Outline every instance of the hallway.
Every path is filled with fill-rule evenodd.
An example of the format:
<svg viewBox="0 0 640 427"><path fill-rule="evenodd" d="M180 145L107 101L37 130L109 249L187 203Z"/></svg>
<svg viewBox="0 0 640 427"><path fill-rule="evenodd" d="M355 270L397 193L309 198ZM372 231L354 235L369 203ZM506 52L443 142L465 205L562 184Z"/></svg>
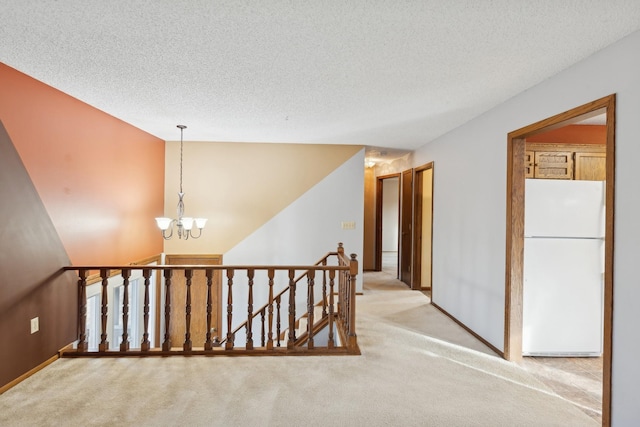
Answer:
<svg viewBox="0 0 640 427"><path fill-rule="evenodd" d="M573 404L600 424L602 420L602 358L565 358L543 357L524 357L520 366L529 372L560 396ZM393 277L397 277L398 265L398 252L384 251L382 255L382 272ZM427 297L431 297L431 290L422 291Z"/></svg>

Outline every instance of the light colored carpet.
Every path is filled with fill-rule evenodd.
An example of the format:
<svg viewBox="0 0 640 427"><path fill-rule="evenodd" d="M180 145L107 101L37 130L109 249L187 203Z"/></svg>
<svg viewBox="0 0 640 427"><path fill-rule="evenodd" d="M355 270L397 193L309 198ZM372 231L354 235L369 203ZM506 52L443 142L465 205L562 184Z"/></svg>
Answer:
<svg viewBox="0 0 640 427"><path fill-rule="evenodd" d="M196 357L104 359L61 359L0 396L0 426L97 425L175 426L322 426L331 425L372 426L590 426L598 423L569 403L557 396L521 368L500 358L432 306L424 294L411 290L384 273L366 273L364 294L357 298L357 334L363 356L302 357Z"/></svg>

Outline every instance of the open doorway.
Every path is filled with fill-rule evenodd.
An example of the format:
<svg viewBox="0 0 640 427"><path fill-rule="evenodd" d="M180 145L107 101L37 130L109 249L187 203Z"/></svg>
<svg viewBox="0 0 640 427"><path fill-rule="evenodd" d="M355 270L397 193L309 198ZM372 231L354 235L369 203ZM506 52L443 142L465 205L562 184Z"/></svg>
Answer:
<svg viewBox="0 0 640 427"><path fill-rule="evenodd" d="M384 271L398 279L398 270L399 226L400 214L399 216L400 198L400 174L392 174L377 177L376 184L376 259L375 271Z"/></svg>
<svg viewBox="0 0 640 427"><path fill-rule="evenodd" d="M612 349L613 253L614 183L615 122L615 95L611 95L510 133L508 137L507 194L506 273L505 302L505 359L521 362L523 345L523 291L525 235L525 177L528 172L526 142L527 138L587 119L604 113L606 118L605 180L605 215L603 317L602 400L602 418L604 425L610 425L611 367ZM560 173L562 168L552 168L554 173Z"/></svg>

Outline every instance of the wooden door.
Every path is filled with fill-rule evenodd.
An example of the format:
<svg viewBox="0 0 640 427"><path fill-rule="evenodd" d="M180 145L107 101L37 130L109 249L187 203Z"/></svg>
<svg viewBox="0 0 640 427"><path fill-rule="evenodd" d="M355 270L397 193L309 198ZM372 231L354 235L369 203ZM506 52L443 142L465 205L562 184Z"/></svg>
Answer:
<svg viewBox="0 0 640 427"><path fill-rule="evenodd" d="M606 178L606 153L588 152L575 152L575 180L585 180L604 181Z"/></svg>
<svg viewBox="0 0 640 427"><path fill-rule="evenodd" d="M431 289L432 275L432 241L433 219L433 162L415 169L414 182L414 216L413 239L413 276L412 289L418 290L425 289Z"/></svg>
<svg viewBox="0 0 640 427"><path fill-rule="evenodd" d="M412 244L413 190L413 169L402 172L400 196L401 200L400 239L400 251L399 255L400 265L400 280L410 286L412 283L412 277L411 273L412 267Z"/></svg>
<svg viewBox="0 0 640 427"><path fill-rule="evenodd" d="M193 273L191 288L191 314L190 329L193 348L203 347L206 340L207 325L206 321L207 297L207 282L205 270L198 270ZM171 295L171 309L170 336L172 347L181 347L185 341L186 322L185 317L186 293L186 282L184 271L178 270L173 273L170 289ZM216 271L213 278L212 291L212 317L211 326L216 332L211 337L220 336L222 321L221 306L220 302L222 297L221 276L220 271ZM165 261L166 265L222 265L222 255L167 255Z"/></svg>

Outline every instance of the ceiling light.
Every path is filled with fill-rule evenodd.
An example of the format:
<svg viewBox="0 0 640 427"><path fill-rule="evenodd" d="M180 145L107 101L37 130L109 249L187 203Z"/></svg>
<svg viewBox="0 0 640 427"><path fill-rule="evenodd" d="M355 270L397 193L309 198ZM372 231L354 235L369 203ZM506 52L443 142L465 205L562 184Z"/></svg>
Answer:
<svg viewBox="0 0 640 427"><path fill-rule="evenodd" d="M161 229L164 240L169 240L173 235L174 225L177 229L178 238L187 240L190 237L196 239L200 237L207 220L206 218L198 218L184 217L184 195L182 183L183 181L183 131L187 127L184 125L176 125L180 130L181 139L180 140L180 189L178 193L179 198L177 208L177 219L173 219L165 217L161 217L155 218L158 226ZM192 233L194 223L199 232L197 236ZM166 233L170 228L168 236Z"/></svg>

